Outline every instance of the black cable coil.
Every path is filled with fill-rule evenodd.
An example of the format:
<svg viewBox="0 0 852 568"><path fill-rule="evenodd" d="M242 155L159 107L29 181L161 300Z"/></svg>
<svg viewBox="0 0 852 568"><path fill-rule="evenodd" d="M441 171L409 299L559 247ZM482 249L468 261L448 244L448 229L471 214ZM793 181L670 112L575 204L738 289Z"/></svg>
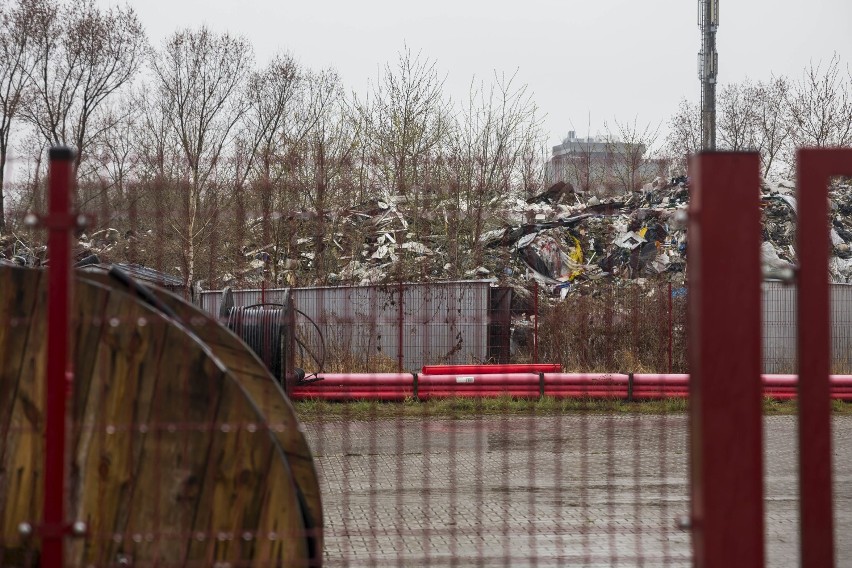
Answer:
<svg viewBox="0 0 852 568"><path fill-rule="evenodd" d="M227 327L242 339L258 356L276 379L280 382L284 381L283 372L282 341L285 333L285 307L255 306L247 307L232 307L228 313Z"/></svg>

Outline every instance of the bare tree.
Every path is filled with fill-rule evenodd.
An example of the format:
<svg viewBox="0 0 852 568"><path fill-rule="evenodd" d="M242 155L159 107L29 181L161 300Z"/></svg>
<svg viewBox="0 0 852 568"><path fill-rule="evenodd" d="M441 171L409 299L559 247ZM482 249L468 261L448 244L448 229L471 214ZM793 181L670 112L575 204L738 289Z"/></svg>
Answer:
<svg viewBox="0 0 852 568"><path fill-rule="evenodd" d="M598 190L603 180L603 171L602 164L596 162L595 149L598 142L588 133L586 138L575 141L573 150L568 156L564 166L566 171L566 180L573 184L582 192L592 192Z"/></svg>
<svg viewBox="0 0 852 568"><path fill-rule="evenodd" d="M761 154L762 172L765 176L778 167L780 159L787 150L793 129L786 100L790 89L788 80L783 77L776 77L768 82L752 83L746 79L743 83L728 84L720 89L717 116L720 149L736 151L757 150ZM670 122L670 131L666 140L666 149L672 159L676 160L680 171L686 171L686 158L700 149L700 116L697 106L683 100L677 112Z"/></svg>
<svg viewBox="0 0 852 568"><path fill-rule="evenodd" d="M787 93L787 99L790 115L796 128L794 132L794 143L796 147L805 146L823 147L832 146L846 146L852 143L852 81L847 82L840 72L840 58L836 53L825 66L811 63L804 71L802 77Z"/></svg>
<svg viewBox="0 0 852 568"><path fill-rule="evenodd" d="M153 60L155 107L169 128L165 135L174 138L174 145L179 149L182 161L180 168L184 182L178 211L169 216L170 225L184 245L183 259L184 277L187 287L194 283L196 267L196 249L210 224L217 201L215 184L210 183L227 146L233 137L235 127L246 107L241 91L253 63L252 48L246 40L226 34L217 34L202 26L200 30L181 30L172 35Z"/></svg>
<svg viewBox="0 0 852 568"><path fill-rule="evenodd" d="M366 143L370 145L369 160L374 163L382 185L387 189L403 194L420 182L420 168L429 160L431 155L445 139L449 125L448 106L443 94L443 79L438 75L434 61L421 58L420 54L414 55L407 47L399 54L396 66L386 65L370 98L361 102L357 107L367 127Z"/></svg>
<svg viewBox="0 0 852 568"><path fill-rule="evenodd" d="M317 128L327 132L333 114L331 110L341 95L342 86L336 73L329 71L316 73L301 69L291 57L279 56L264 71L255 74L250 84L249 107L244 122L253 144L245 144L244 154L248 148L255 147L254 158L246 154L242 161L252 168L255 190L252 197L260 202L262 230L261 240L272 263L273 278L277 281L280 269L298 229L294 217L300 214L295 209L309 207L312 184L305 185L305 168L314 163L311 142L315 137Z"/></svg>
<svg viewBox="0 0 852 568"><path fill-rule="evenodd" d="M523 197L527 198L541 191L546 181L545 176L546 151L542 140L540 130L535 137L531 132L526 134L520 149L519 162L520 190Z"/></svg>
<svg viewBox="0 0 852 568"><path fill-rule="evenodd" d="M301 94L302 72L295 60L287 54L278 54L262 69L252 71L244 85L245 111L238 124L232 151L232 180L236 218L244 218L255 203L262 213L262 244L268 243L271 237L274 200L273 186L279 175L272 173L279 163L280 150L287 144L286 132L293 121ZM235 237L230 244L238 249L243 246L246 239L244 223L237 221ZM246 187L247 181L253 177L251 189Z"/></svg>
<svg viewBox="0 0 852 568"><path fill-rule="evenodd" d="M290 55L279 54L264 69L251 73L246 88L245 138L252 152L248 159L257 159L261 176L268 178L272 169L273 161L281 145L285 142L282 135L294 120L296 102L299 98L302 79L302 72L294 59Z"/></svg>
<svg viewBox="0 0 852 568"><path fill-rule="evenodd" d="M612 126L605 124L608 133L607 138L607 152L612 158L612 164L609 174L622 189L628 191L637 191L656 174L656 169L649 164L650 152L659 135L659 126L654 128L649 124L642 128L638 126L636 118L632 123L614 120Z"/></svg>
<svg viewBox="0 0 852 568"><path fill-rule="evenodd" d="M757 135L756 128L760 102L757 96L757 88L746 79L743 83L734 83L726 85L720 90L717 111L717 120L719 144L720 149L724 149L732 151L742 151L754 149L757 145Z"/></svg>
<svg viewBox="0 0 852 568"><path fill-rule="evenodd" d="M88 159L82 163L78 172L78 181L88 180L90 186L96 181L99 188L95 195L85 195L82 187L80 196L81 206L96 198L102 204L99 222L110 223L117 218L125 221L130 207L135 205L127 192L129 184L136 180L140 157L138 143L142 117L140 110L142 104L139 96L123 93L103 107L91 125L91 141Z"/></svg>
<svg viewBox="0 0 852 568"><path fill-rule="evenodd" d="M313 213L311 225L314 246L313 269L316 281L321 284L330 270L329 244L334 242L335 225L328 224L330 209L346 206L346 196L342 194L351 187L347 182L350 177L357 136L357 122L350 119L352 111L345 98L339 76L330 70L309 76L313 114L310 130L298 146L303 159L298 161L294 170L297 186L309 209Z"/></svg>
<svg viewBox="0 0 852 568"><path fill-rule="evenodd" d="M25 100L27 84L35 63L30 46L32 31L34 3L30 0L19 0L14 4L0 6L0 234L6 233L5 204L5 171L10 145L13 121L18 118L21 107Z"/></svg>
<svg viewBox="0 0 852 568"><path fill-rule="evenodd" d="M490 214L490 209L507 198L518 197L525 181L524 174L524 153L537 146L541 141L540 120L534 103L526 85L518 84L516 75L509 76L496 74L490 86L473 83L467 103L462 107L454 133L451 152L457 165L455 179L461 201L459 205L471 224L469 250L473 251L472 261L477 265L481 260L482 249L479 240Z"/></svg>
<svg viewBox="0 0 852 568"><path fill-rule="evenodd" d="M686 174L688 158L701 149L701 115L697 105L683 99L680 103L677 111L669 123L669 132L666 139L666 151L672 160L677 171Z"/></svg>
<svg viewBox="0 0 852 568"><path fill-rule="evenodd" d="M760 82L755 85L754 96L756 101L755 126L756 147L761 156L762 172L764 178L777 169L780 160L792 134L792 130L785 101L789 91L789 81L783 77L775 77L767 83Z"/></svg>
<svg viewBox="0 0 852 568"><path fill-rule="evenodd" d="M573 131L564 139L558 154L552 157L550 163L552 170L552 181L563 181L569 183L578 190L585 193L598 191L603 187L604 175L609 166L602 157L605 153L605 141L599 136L592 137L591 132L591 118L589 114L587 125L587 134L585 138L575 138Z"/></svg>
<svg viewBox="0 0 852 568"><path fill-rule="evenodd" d="M93 138L89 130L95 115L105 100L131 81L143 62L147 52L147 40L141 23L131 7L102 10L91 0L60 5L56 0L32 0L38 7L34 9L32 46L36 65L31 77L35 96L25 112L28 119L49 143L67 143L77 149L76 166L80 165Z"/></svg>

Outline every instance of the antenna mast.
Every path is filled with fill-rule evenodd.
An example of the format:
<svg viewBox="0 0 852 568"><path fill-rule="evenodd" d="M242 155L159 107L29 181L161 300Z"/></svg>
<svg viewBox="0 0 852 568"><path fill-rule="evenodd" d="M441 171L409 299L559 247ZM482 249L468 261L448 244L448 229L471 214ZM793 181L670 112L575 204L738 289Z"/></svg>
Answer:
<svg viewBox="0 0 852 568"><path fill-rule="evenodd" d="M701 122L702 150L715 150L716 103L715 99L718 64L718 55L716 49L716 33L719 22L719 0L698 0L698 22L702 37L702 48L698 55L699 78L701 83Z"/></svg>

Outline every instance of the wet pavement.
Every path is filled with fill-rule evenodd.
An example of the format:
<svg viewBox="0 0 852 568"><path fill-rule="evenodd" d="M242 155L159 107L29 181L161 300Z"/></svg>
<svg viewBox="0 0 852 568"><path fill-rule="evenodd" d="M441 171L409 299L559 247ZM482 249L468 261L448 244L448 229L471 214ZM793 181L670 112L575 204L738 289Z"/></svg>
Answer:
<svg viewBox="0 0 852 568"><path fill-rule="evenodd" d="M462 419L433 418L365 421L314 422L305 425L321 479L326 528L326 565L333 566L691 566L690 534L678 527L678 519L689 512L686 416L682 415L580 415ZM767 565L798 566L798 503L795 416L765 417ZM852 557L852 417L835 417L835 512L838 567Z"/></svg>

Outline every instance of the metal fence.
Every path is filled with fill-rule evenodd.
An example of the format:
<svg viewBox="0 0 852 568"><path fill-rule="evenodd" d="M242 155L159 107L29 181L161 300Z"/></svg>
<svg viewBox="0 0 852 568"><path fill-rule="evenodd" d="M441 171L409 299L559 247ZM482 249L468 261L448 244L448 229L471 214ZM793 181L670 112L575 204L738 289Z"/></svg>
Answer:
<svg viewBox="0 0 852 568"><path fill-rule="evenodd" d="M294 302L299 312L296 331L312 352L325 351L325 366L320 370L331 372L417 371L427 364L538 362L559 363L566 372L618 372L687 373L687 288L669 283L621 285L601 285L560 298L551 296L546 289L533 284L521 292L484 280L291 289ZM795 369L796 312L795 287L772 281L763 283L763 365L765 373L793 373ZM852 284L832 284L832 372L852 372ZM249 289L232 291L235 304L245 306L265 302L281 302L286 289ZM203 291L197 300L205 311L217 315L223 291Z"/></svg>
<svg viewBox="0 0 852 568"><path fill-rule="evenodd" d="M466 363L508 358L509 308L506 290L492 287L488 280L423 283L403 283L374 286L292 288L293 305L298 310L296 319L297 333L305 349L313 353L324 352L322 369L308 369L312 371L347 371L417 370L429 363ZM237 306L282 301L285 289L232 290L234 302ZM219 314L222 291L204 291L199 296L200 306L210 314ZM493 297L497 303L496 308L490 306Z"/></svg>
<svg viewBox="0 0 852 568"><path fill-rule="evenodd" d="M47 541L67 543L71 566L294 566L293 552L325 566L692 566L694 534L708 527L690 523L690 434L690 402L676 398L637 405L622 397L514 399L510 397L342 404L311 400L291 404L257 360L214 321L164 295L157 300L89 276L70 309L71 326L50 326L61 344L72 343L74 382L45 343L48 314L48 285L25 285L11 277L2 287L0 405L5 410L0 439L0 488L5 489L0 529L0 566L62 565L39 556ZM553 362L567 371L686 372L686 291L682 286L596 283L569 291L564 298L534 285L511 290L482 281L293 290L303 345L313 350L322 336L325 370L368 371L417 369L428 363ZM764 419L766 464L765 472L766 546L770 566L794 566L798 560L797 416L781 415ZM795 325L791 289L768 283L764 289L764 365L780 371L791 368ZM845 458L852 449L852 419L838 414L833 423L837 532L852 533L852 487ZM833 325L835 366L848 354L849 287L835 287ZM712 418L725 434L720 455L745 436L729 420L738 385L734 384ZM698 466L710 464L724 482L735 488L738 459L727 461L715 455ZM237 305L279 301L276 289L236 292ZM739 324L735 313L717 316L720 326L702 337L717 338ZM47 394L61 413L68 407L68 451L64 450L66 420L41 405ZM207 312L218 313L217 293L202 293L199 298ZM852 558L852 543L838 538L838 558ZM45 479L58 481L49 500L40 492ZM55 507L55 518L40 513L42 501ZM722 341L709 357L726 357ZM742 522L732 506L725 521ZM696 438L712 439L714 432L705 428ZM823 456L811 462L824 467L832 458ZM67 509L61 482L68 482ZM76 219L65 211L53 219ZM52 357L54 373L43 370ZM51 430L47 417L62 426ZM58 274L55 255L49 269Z"/></svg>
<svg viewBox="0 0 852 568"><path fill-rule="evenodd" d="M566 372L641 373L687 373L686 348L686 288L664 283L660 285L600 286L589 292L571 295L560 301L540 301L540 318L537 332L539 345L538 356L542 361L559 363Z"/></svg>
<svg viewBox="0 0 852 568"><path fill-rule="evenodd" d="M796 334L797 326L796 303L796 285L784 285L779 282L766 282L763 287L763 337L764 373L796 373ZM831 350L831 369L834 374L852 374L852 284L830 284Z"/></svg>

